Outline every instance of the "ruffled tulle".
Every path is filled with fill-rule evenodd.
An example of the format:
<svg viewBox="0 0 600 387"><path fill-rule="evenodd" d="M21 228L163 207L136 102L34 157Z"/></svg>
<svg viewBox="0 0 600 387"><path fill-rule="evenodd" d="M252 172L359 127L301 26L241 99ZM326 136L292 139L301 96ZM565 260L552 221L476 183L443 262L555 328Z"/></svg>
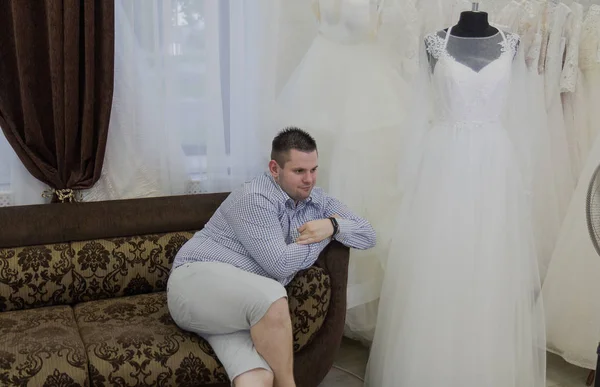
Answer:
<svg viewBox="0 0 600 387"><path fill-rule="evenodd" d="M412 88L414 99L407 128L411 133L401 154L399 181L404 190L388 258L383 262L385 275L380 298L377 325L368 363L365 387L429 387L433 386L490 387L544 387L546 351L543 307L532 218L532 190L538 182L532 174L541 159L535 149L544 113L543 105L532 103L523 52L517 49L518 37L513 34L491 36L488 44L456 38L444 31L426 37L430 63L423 47L420 57L420 73ZM474 71L484 60L487 66Z"/></svg>
<svg viewBox="0 0 600 387"><path fill-rule="evenodd" d="M406 193L398 216L399 222L385 270L386 276L381 295L377 329L369 363L367 385L374 387L410 386L415 387L444 386L528 387L539 386L544 377L543 305L538 301L539 291L533 236L528 215L528 203L514 149L505 132L500 126L455 130L451 127L439 126L431 130L424 140L418 173L415 189Z"/></svg>

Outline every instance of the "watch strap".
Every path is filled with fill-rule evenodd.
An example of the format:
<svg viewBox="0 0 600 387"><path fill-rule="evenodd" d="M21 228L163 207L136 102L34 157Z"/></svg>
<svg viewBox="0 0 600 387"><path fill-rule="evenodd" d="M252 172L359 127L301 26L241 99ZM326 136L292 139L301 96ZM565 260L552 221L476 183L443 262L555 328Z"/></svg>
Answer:
<svg viewBox="0 0 600 387"><path fill-rule="evenodd" d="M339 230L339 224L336 218L334 217L329 217L328 219L332 222L333 228L333 232L332 237L334 237L338 234Z"/></svg>

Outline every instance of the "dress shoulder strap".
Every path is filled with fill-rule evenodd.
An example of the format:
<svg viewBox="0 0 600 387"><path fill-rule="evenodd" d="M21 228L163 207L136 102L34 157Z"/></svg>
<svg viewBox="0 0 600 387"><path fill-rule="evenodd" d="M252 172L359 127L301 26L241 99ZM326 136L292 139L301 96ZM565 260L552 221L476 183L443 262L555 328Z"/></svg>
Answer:
<svg viewBox="0 0 600 387"><path fill-rule="evenodd" d="M447 47L448 42L451 35L451 33L453 26L451 27L449 27L446 33L446 36L444 40L444 47L442 48L446 49Z"/></svg>

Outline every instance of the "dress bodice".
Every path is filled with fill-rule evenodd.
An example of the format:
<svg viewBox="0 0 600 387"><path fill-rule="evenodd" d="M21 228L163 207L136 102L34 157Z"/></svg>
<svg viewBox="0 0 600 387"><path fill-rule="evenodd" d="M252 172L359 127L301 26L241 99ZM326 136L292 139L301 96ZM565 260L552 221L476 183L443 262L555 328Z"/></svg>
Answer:
<svg viewBox="0 0 600 387"><path fill-rule="evenodd" d="M581 38L579 56L579 62L580 68L584 71L591 69L600 69L600 5L592 4L588 10L583 25L581 33Z"/></svg>
<svg viewBox="0 0 600 387"><path fill-rule="evenodd" d="M506 34L501 31L489 38L462 38L451 36L451 28L447 33L443 31L426 37L427 50L433 63L431 76L433 89L436 99L436 117L438 121L455 123L487 123L499 121L506 102L509 91L512 63L518 42L518 36L514 34Z"/></svg>
<svg viewBox="0 0 600 387"><path fill-rule="evenodd" d="M318 10L319 33L326 38L342 43L358 43L368 41L374 39L379 20L378 1L372 0L317 0L315 4Z"/></svg>

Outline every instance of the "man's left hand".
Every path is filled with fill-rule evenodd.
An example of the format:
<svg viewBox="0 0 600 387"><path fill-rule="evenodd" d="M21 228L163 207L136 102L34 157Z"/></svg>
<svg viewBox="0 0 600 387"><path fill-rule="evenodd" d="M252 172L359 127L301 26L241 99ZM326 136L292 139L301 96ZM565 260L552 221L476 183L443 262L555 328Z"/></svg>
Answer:
<svg viewBox="0 0 600 387"><path fill-rule="evenodd" d="M307 244L318 243L332 236L334 230L331 221L328 219L320 219L318 220L310 221L301 226L298 230L300 232L300 236L296 241L296 243L303 245Z"/></svg>

